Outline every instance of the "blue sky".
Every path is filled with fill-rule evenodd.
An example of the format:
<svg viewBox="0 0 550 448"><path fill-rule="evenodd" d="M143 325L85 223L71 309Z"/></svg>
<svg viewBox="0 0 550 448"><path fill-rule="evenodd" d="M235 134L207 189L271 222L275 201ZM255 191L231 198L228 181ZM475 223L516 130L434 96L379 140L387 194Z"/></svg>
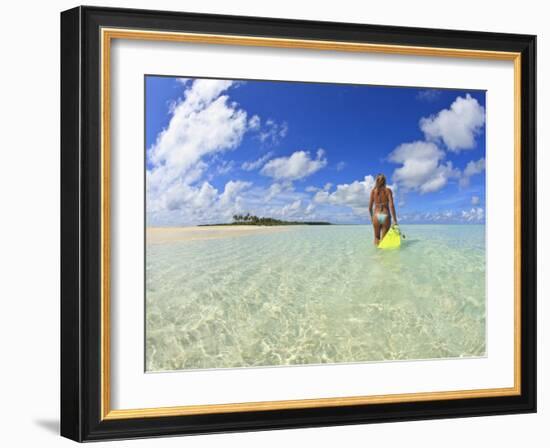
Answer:
<svg viewBox="0 0 550 448"><path fill-rule="evenodd" d="M147 225L162 226L230 222L232 215L245 213L291 220L320 220L338 223L369 223L368 200L374 176L384 172L395 195L398 218L403 223L483 223L485 204L485 92L479 91L269 81L240 81L146 76L146 133Z"/></svg>

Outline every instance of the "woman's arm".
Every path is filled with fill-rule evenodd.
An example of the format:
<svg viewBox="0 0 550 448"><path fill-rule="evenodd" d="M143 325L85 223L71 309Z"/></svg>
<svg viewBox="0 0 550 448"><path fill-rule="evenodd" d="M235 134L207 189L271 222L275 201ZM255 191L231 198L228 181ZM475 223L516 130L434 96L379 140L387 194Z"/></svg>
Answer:
<svg viewBox="0 0 550 448"><path fill-rule="evenodd" d="M389 201L390 209L395 226L396 225L398 224L396 214L393 198L392 190L389 188L388 187L389 197Z"/></svg>
<svg viewBox="0 0 550 448"><path fill-rule="evenodd" d="M372 189L370 194L369 205L369 211L371 219L372 222L373 216L373 212L374 194L374 189Z"/></svg>

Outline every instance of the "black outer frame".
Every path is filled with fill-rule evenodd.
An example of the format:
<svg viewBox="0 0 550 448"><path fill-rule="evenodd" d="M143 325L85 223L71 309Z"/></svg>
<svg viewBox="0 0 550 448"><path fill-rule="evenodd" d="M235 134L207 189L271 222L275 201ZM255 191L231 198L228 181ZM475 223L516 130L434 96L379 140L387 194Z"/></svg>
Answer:
<svg viewBox="0 0 550 448"><path fill-rule="evenodd" d="M324 22L92 7L78 7L61 13L61 436L80 441L291 428L457 417L536 412L536 59L536 36L524 35ZM115 420L100 420L100 305L100 264L101 260L100 245L100 27L116 27L137 29L338 41L518 52L522 54L521 73L521 198L522 206L521 229L521 395L516 396L317 408Z"/></svg>

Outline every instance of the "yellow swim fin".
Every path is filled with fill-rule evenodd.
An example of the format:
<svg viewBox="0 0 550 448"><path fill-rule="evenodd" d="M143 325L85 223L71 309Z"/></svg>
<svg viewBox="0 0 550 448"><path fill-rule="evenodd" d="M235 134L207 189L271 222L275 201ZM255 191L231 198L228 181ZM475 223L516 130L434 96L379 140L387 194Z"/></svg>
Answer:
<svg viewBox="0 0 550 448"><path fill-rule="evenodd" d="M388 231L380 243L379 242L378 248L383 249L392 249L399 248L401 244L401 237L400 232L398 227L392 226Z"/></svg>

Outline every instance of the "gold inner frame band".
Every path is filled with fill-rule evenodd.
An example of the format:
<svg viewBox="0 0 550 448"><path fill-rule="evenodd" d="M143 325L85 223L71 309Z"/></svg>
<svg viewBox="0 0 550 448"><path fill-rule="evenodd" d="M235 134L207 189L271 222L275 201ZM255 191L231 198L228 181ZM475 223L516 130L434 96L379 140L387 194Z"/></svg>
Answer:
<svg viewBox="0 0 550 448"><path fill-rule="evenodd" d="M101 28L101 35L101 239L101 379L101 420L192 415L218 413L293 409L389 403L509 396L521 394L521 236L521 53L448 48L359 43L315 40L271 38L207 34L149 31L131 29ZM514 66L514 259L514 387L450 391L413 393L271 401L127 409L111 409L110 326L110 127L110 52L112 39L122 39L263 47L368 53L498 60L513 61Z"/></svg>

